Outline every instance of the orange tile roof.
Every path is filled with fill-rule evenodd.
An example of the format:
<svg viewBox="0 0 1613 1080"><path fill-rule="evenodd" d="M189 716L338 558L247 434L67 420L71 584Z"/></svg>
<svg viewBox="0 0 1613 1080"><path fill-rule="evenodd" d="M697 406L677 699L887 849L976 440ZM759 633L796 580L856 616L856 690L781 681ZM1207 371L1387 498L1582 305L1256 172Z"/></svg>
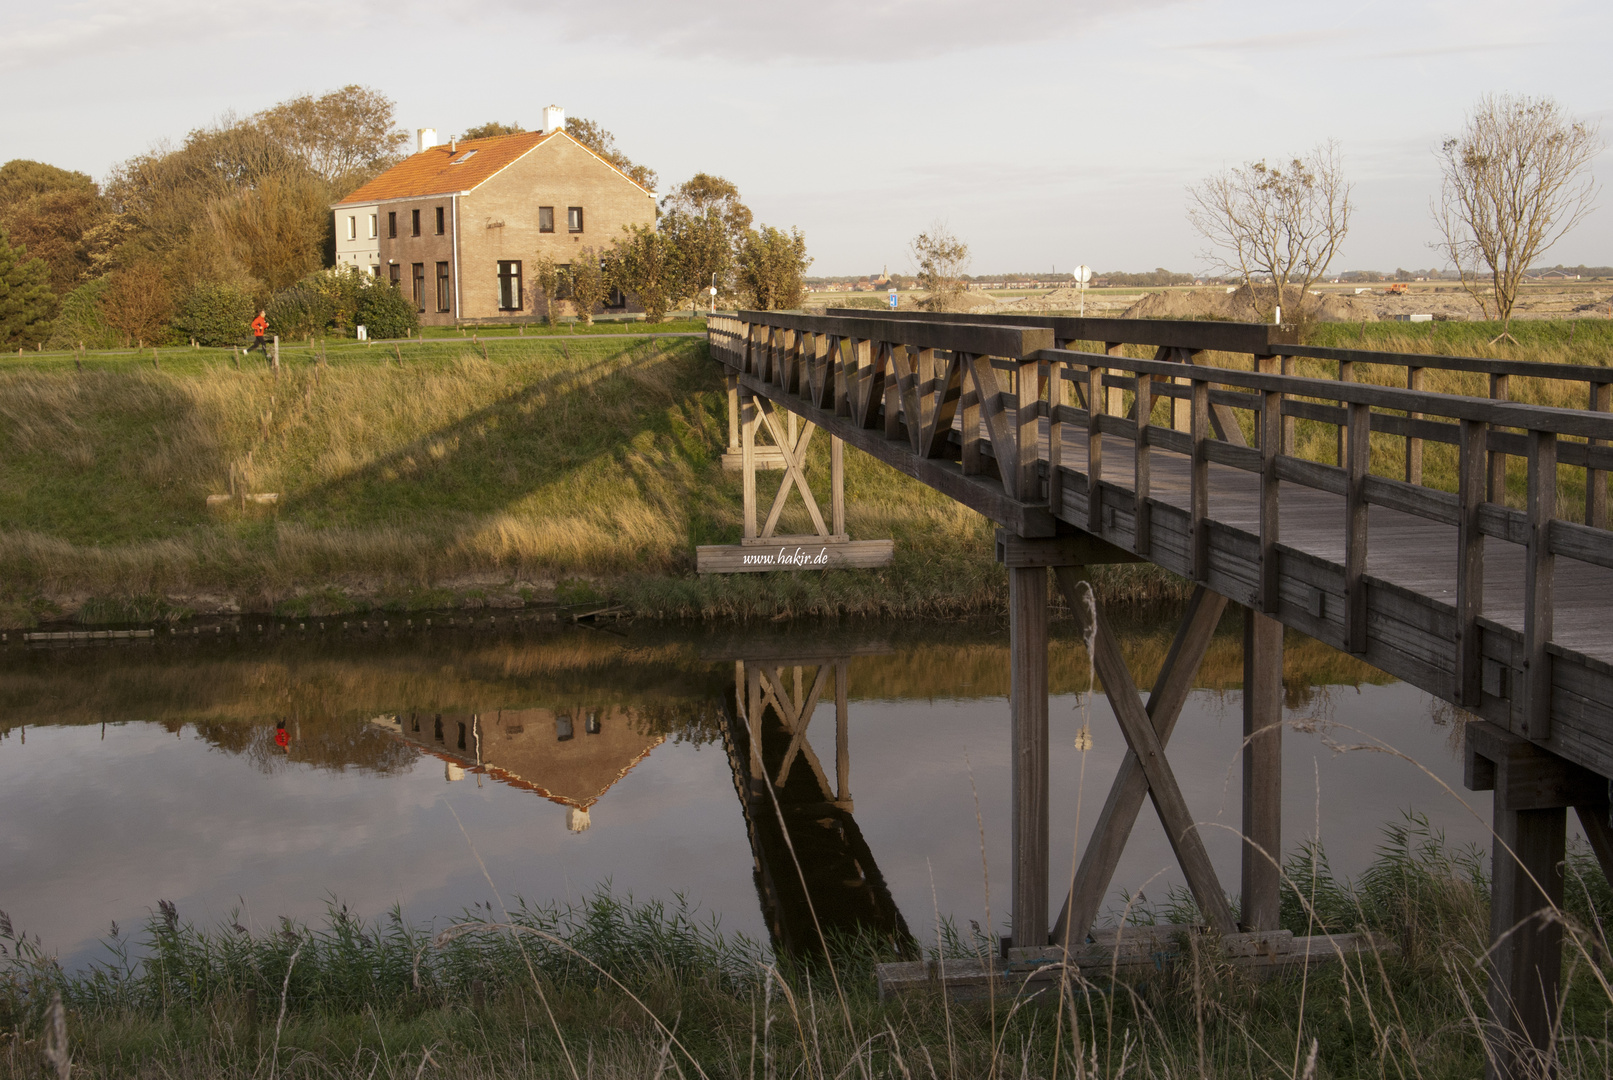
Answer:
<svg viewBox="0 0 1613 1080"><path fill-rule="evenodd" d="M460 141L452 151L448 145L440 145L412 155L362 186L334 205L339 206L395 199L449 194L473 189L550 137L537 131ZM474 150L474 156L464 156Z"/></svg>

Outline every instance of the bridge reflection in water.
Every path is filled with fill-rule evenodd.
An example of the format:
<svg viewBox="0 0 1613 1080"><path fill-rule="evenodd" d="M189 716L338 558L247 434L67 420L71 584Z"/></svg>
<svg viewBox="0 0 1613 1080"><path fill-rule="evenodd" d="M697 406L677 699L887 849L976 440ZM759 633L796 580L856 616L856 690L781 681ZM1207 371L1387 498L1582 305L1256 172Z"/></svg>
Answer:
<svg viewBox="0 0 1613 1080"><path fill-rule="evenodd" d="M795 955L819 954L830 939L871 936L907 955L917 948L852 812L847 684L852 655L892 654L889 645L822 646L778 644L702 652L702 661L734 666L734 688L722 711L722 735L754 860L754 883L774 950ZM592 810L614 785L666 741L667 734L642 705L611 702L607 693L594 692L541 706L470 713L412 711L377 717L375 722L414 748L443 762L445 781L490 779L530 791L565 808L567 829L581 833L593 826ZM815 710L832 699L835 711L834 781L806 737Z"/></svg>

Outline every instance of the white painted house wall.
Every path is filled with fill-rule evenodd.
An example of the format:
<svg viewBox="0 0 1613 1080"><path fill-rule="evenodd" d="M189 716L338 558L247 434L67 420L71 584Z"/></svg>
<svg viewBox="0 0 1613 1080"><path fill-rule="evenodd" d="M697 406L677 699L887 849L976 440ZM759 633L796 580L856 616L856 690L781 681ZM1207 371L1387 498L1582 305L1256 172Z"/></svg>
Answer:
<svg viewBox="0 0 1613 1080"><path fill-rule="evenodd" d="M380 273L380 251L379 230L382 226L377 205L339 207L335 214L336 241L335 248L335 264L338 269L356 265L363 273L375 275Z"/></svg>

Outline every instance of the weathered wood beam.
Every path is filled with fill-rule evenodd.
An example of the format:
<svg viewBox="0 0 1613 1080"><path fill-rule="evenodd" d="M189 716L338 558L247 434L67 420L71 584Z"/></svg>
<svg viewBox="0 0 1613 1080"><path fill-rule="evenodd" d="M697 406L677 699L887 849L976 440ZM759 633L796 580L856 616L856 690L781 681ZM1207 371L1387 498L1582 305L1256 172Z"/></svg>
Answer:
<svg viewBox="0 0 1613 1080"><path fill-rule="evenodd" d="M1243 930L1274 930L1279 927L1282 877L1281 798L1282 786L1283 626L1279 621L1245 607L1243 641L1242 863L1240 916Z"/></svg>
<svg viewBox="0 0 1613 1080"><path fill-rule="evenodd" d="M1048 686L1048 575L1045 567L1017 567L1008 569L1009 591L1011 685L1010 689L1012 844L1011 924L1013 943L1020 946L1043 945L1048 941L1049 777Z"/></svg>
<svg viewBox="0 0 1613 1080"><path fill-rule="evenodd" d="M1209 923L1222 933L1236 933L1236 926L1231 909L1164 752L1164 747L1152 719L1148 716L1126 666L1123 655L1100 605L1095 635L1093 663L1128 746L1147 781L1147 789L1197 904ZM1061 580L1074 573L1079 581L1079 568L1058 568Z"/></svg>
<svg viewBox="0 0 1613 1080"><path fill-rule="evenodd" d="M1135 753L1127 749L1075 875L1073 887L1052 933L1055 943L1083 941L1098 914L1148 790L1147 780ZM1196 587L1152 688L1146 709L1161 746L1168 742L1228 601L1201 585ZM1055 577L1068 605L1079 611L1077 585L1087 577L1074 567L1055 568Z"/></svg>

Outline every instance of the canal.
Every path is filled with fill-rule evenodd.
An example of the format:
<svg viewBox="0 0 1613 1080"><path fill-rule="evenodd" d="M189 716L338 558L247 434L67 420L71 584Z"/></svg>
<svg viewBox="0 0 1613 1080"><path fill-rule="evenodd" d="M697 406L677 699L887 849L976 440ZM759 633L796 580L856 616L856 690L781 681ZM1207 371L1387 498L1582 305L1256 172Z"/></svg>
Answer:
<svg viewBox="0 0 1613 1080"><path fill-rule="evenodd" d="M455 627L350 622L227 624L104 646L40 647L9 639L0 656L0 910L71 967L95 958L111 923L136 927L165 899L198 925L322 919L329 902L369 918L399 907L410 922L442 924L473 903L576 903L608 887L617 897L685 901L725 931L788 947L803 934L803 883L822 922L934 939L938 917L1000 928L1006 923L1009 856L1008 646L1006 626L849 625L711 630L499 620L474 630ZM1462 790L1459 717L1427 695L1314 642L1290 635L1285 666L1284 849L1319 836L1335 875L1356 875L1372 861L1386 825L1417 814L1452 844L1486 843L1490 795ZM1168 752L1225 888L1238 887L1241 634L1230 618L1216 638ZM1124 750L1101 690L1094 700L1083 646L1069 623L1055 626L1051 665L1053 911L1064 897L1078 834L1085 842ZM764 738L768 774L789 762L778 802L747 800L745 726L733 719L748 664L806 721L804 736L780 727ZM1128 895L1157 906L1182 882L1152 807L1143 807L1103 918L1117 919ZM1146 687L1169 644L1174 612L1117 618L1133 676ZM837 723L835 675L844 680L844 723Z"/></svg>

